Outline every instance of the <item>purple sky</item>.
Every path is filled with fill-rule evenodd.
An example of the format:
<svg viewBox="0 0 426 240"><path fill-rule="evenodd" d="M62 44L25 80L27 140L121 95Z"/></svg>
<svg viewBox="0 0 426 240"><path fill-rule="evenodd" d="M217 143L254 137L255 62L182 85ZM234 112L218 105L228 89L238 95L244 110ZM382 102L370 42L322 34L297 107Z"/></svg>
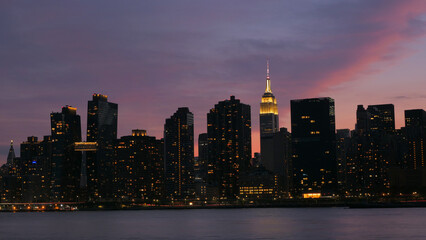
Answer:
<svg viewBox="0 0 426 240"><path fill-rule="evenodd" d="M356 104L394 103L397 116L397 127L403 126L403 109L426 108L426 67L426 1L397 0L291 1L174 1L46 1L33 1L3 1L0 6L0 163L5 162L10 139L14 139L17 145L31 135L40 137L50 134L49 113L60 111L61 106L68 104L77 107L82 119L84 135L86 120L87 102L95 92L107 94L111 101L119 104L119 136L128 135L133 128L146 129L150 135L162 137L164 120L176 111L178 107L188 106L195 116L195 135L206 131L206 113L219 101L233 95L252 107L253 151L259 151L258 116L260 99L265 87L265 60L270 57L272 89L278 100L281 126L289 127L289 99L330 96L336 100L337 128L354 128Z"/></svg>

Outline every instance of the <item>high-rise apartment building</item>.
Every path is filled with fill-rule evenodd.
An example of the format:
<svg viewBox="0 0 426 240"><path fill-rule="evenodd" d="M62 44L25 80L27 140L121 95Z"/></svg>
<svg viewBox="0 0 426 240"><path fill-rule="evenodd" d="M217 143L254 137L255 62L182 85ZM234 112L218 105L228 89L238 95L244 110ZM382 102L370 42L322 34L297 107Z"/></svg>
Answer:
<svg viewBox="0 0 426 240"><path fill-rule="evenodd" d="M73 202L79 200L80 177L81 173L81 152L74 152L74 142L81 142L81 124L80 117L77 113L77 109L70 106L63 107L61 112L51 113L51 125L52 147L52 183L53 199L62 202Z"/></svg>
<svg viewBox="0 0 426 240"><path fill-rule="evenodd" d="M367 109L366 110L367 112L369 117L367 123L368 130L372 132L376 132L393 133L395 130L395 120L394 105L392 104L383 104L381 105L369 105Z"/></svg>
<svg viewBox="0 0 426 240"><path fill-rule="evenodd" d="M177 110L170 118L166 119L164 127L164 158L165 184L167 197L174 199L190 199L194 197L194 138L194 117L187 107L182 107Z"/></svg>
<svg viewBox="0 0 426 240"><path fill-rule="evenodd" d="M206 184L207 182L207 177L208 155L208 140L207 133L201 133L203 134L199 134L198 141L198 156L195 160L194 165L195 183L195 187L196 197L199 199L205 199L207 194Z"/></svg>
<svg viewBox="0 0 426 240"><path fill-rule="evenodd" d="M37 137L32 136L28 138L26 142L21 143L20 148L20 156L19 166L22 178L22 198L24 202L46 202L50 200L51 194L51 168L52 164L51 160L52 156L52 140L50 136L44 136L43 141L38 141Z"/></svg>
<svg viewBox="0 0 426 240"><path fill-rule="evenodd" d="M164 196L164 179L163 144L162 140L158 140L154 137L148 136L145 130L133 130L131 136L123 136L117 141L115 163L114 185L115 187L115 199L121 202L158 203Z"/></svg>
<svg viewBox="0 0 426 240"><path fill-rule="evenodd" d="M250 106L242 103L232 95L229 100L222 101L215 105L207 115L208 153L209 158L208 169L208 184L207 188L215 189L215 193L211 194L221 199L235 199L239 194L239 179L240 173L248 170L251 158L251 123Z"/></svg>
<svg viewBox="0 0 426 240"><path fill-rule="evenodd" d="M88 102L87 123L87 142L97 142L97 147L96 151L88 152L86 154L86 159L87 189L89 193L89 200L93 201L110 200L113 196L113 186L112 182L113 176L114 143L117 138L117 136L118 104L109 102L106 95L98 94L93 94L92 100Z"/></svg>
<svg viewBox="0 0 426 240"><path fill-rule="evenodd" d="M363 105L358 105L356 114L357 118L356 128L350 142L350 149L348 149L346 162L347 168L346 177L348 193L353 196L380 196L389 193L390 184L389 181L389 170L391 166L396 164L397 151L396 146L394 107L392 104L382 104L380 105L369 105L366 110Z"/></svg>
<svg viewBox="0 0 426 240"><path fill-rule="evenodd" d="M426 167L426 120L426 112L422 109L415 109L413 110L405 110L405 124L406 140L408 144L408 152L406 161L407 163L407 167L414 170L421 169Z"/></svg>
<svg viewBox="0 0 426 240"><path fill-rule="evenodd" d="M346 176L347 168L348 164L347 163L348 153L350 145L351 135L350 129L339 129L337 130L336 139L336 150L337 172L337 179L338 189L340 194L344 194L346 185Z"/></svg>
<svg viewBox="0 0 426 240"><path fill-rule="evenodd" d="M198 141L198 167L197 176L205 181L207 177L208 154L208 137L207 133L201 133L203 134L199 134Z"/></svg>

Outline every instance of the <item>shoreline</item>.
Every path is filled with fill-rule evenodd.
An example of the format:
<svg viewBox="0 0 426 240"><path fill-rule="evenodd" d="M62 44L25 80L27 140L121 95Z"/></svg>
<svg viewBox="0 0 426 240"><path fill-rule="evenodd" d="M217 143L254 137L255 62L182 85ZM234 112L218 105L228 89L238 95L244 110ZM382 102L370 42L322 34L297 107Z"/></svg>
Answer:
<svg viewBox="0 0 426 240"><path fill-rule="evenodd" d="M426 201L420 201L382 202L353 201L349 202L339 201L307 201L303 202L297 201L292 202L280 203L250 204L222 204L200 205L162 205L156 206L136 205L116 205L119 203L107 203L93 205L82 204L68 205L62 208L58 208L56 203L42 208L38 208L38 204L24 203L18 205L10 204L4 205L0 204L0 212L62 212L91 211L95 211L146 210L180 210L203 209L233 209L256 208L337 208L359 209L376 208L422 208L426 207Z"/></svg>

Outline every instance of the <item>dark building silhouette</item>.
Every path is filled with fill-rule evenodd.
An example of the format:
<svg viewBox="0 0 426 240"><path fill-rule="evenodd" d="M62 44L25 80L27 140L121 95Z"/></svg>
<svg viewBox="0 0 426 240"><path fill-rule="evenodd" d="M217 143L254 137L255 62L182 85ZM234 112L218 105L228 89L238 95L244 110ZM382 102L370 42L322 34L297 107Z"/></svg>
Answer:
<svg viewBox="0 0 426 240"><path fill-rule="evenodd" d="M98 150L86 153L86 159L87 189L89 193L89 197L91 201L100 201L111 200L113 196L113 186L112 182L113 176L114 143L117 138L118 105L114 103L108 102L108 99L106 95L98 94L93 94L91 101L88 101L87 124L87 142L97 142L97 149Z"/></svg>
<svg viewBox="0 0 426 240"><path fill-rule="evenodd" d="M15 157L15 153L13 145L13 140L11 140L10 148L8 154L7 159L7 163L8 165L12 165L16 156Z"/></svg>
<svg viewBox="0 0 426 240"><path fill-rule="evenodd" d="M208 137L207 133L201 133L203 134L199 134L198 141L198 162L197 160L198 167L198 171L196 172L196 176L204 180L206 180L207 176L208 154Z"/></svg>
<svg viewBox="0 0 426 240"><path fill-rule="evenodd" d="M206 197L207 193L206 184L207 176L208 154L208 140L207 133L201 133L203 134L199 134L198 141L198 156L195 160L194 164L195 180L195 190L197 198L202 199Z"/></svg>
<svg viewBox="0 0 426 240"><path fill-rule="evenodd" d="M247 171L249 167L251 158L251 123L250 106L242 103L232 95L229 100L222 101L215 105L207 115L208 153L209 158L208 169L208 191L212 192L211 195L222 199L235 199L239 194L239 179L240 173Z"/></svg>
<svg viewBox="0 0 426 240"><path fill-rule="evenodd" d="M115 185L115 199L121 202L150 203L157 204L164 196L164 178L163 145L162 140L157 140L155 137L147 136L145 130L133 130L132 135L121 137L117 142L116 149L114 187Z"/></svg>
<svg viewBox="0 0 426 240"><path fill-rule="evenodd" d="M391 194L396 195L410 195L414 193L425 195L426 193L426 172L425 161L426 155L424 147L426 135L426 112L422 109L413 109L411 110L405 110L405 127L401 129L402 138L399 138L398 147L403 147L402 151L402 160L398 167L395 167L390 170L390 180Z"/></svg>
<svg viewBox="0 0 426 240"><path fill-rule="evenodd" d="M261 154L257 152L256 151L253 155L253 159L252 157L250 163L250 168L252 169L259 168L263 166L261 163Z"/></svg>
<svg viewBox="0 0 426 240"><path fill-rule="evenodd" d="M274 143L273 139L275 133L279 131L279 118L276 98L273 94L271 88L271 82L269 74L269 60L267 66L266 89L261 99L260 108L260 135L261 153L261 157L262 163L266 169L272 172L276 172L278 170L273 168L280 164L275 162L278 158L274 157Z"/></svg>
<svg viewBox="0 0 426 240"><path fill-rule="evenodd" d="M426 111L422 109L414 109L410 110L405 110L405 127L426 127Z"/></svg>
<svg viewBox="0 0 426 240"><path fill-rule="evenodd" d="M194 186L194 128L193 115L188 108L184 107L178 109L170 118L166 119L164 127L164 158L165 178L166 194L173 199L189 199L193 198L195 193Z"/></svg>
<svg viewBox="0 0 426 240"><path fill-rule="evenodd" d="M201 163L199 161L199 157L194 157L194 172L195 176L194 180L195 198L198 200L207 200L207 191L205 178L204 180L200 175L201 168L200 170Z"/></svg>
<svg viewBox="0 0 426 240"><path fill-rule="evenodd" d="M51 168L52 164L51 160L52 156L52 140L50 136L45 136L42 141L38 141L37 137L32 136L28 138L26 142L21 143L20 150L20 162L18 163L22 178L22 198L24 202L46 202L50 200L51 194Z"/></svg>
<svg viewBox="0 0 426 240"><path fill-rule="evenodd" d="M273 150L271 155L272 159L268 165L264 165L267 170L274 173L281 175L287 175L286 173L288 169L289 163L291 156L291 136L289 132L288 132L286 128L281 128L278 132L274 133L271 139L272 140L270 144L274 147L272 147Z"/></svg>
<svg viewBox="0 0 426 240"><path fill-rule="evenodd" d="M383 135L370 134L366 135L356 135L351 138L351 147L349 159L347 159L347 164L353 168L346 174L349 179L348 184L352 196L363 196L367 197L372 196L380 196L389 192L389 178L388 171L395 156L394 147L395 149L395 143L392 135Z"/></svg>
<svg viewBox="0 0 426 240"><path fill-rule="evenodd" d="M364 108L363 105L358 105L356 115L357 116L356 129L355 130L359 133L363 133L367 131L372 132L380 132L393 133L395 129L395 123L394 104L383 104L381 105L369 105L367 109Z"/></svg>
<svg viewBox="0 0 426 240"><path fill-rule="evenodd" d="M394 107L392 104L384 104L382 105L369 105L367 109L364 109L363 105L358 105L357 112L357 118L356 129L351 139L347 157L347 169L346 176L348 193L353 196L381 196L389 193L390 184L389 179L389 170L392 165L396 165L398 156L397 139L395 128Z"/></svg>
<svg viewBox="0 0 426 240"><path fill-rule="evenodd" d="M16 157L15 152L13 145L13 139L11 143L6 164L0 167L1 182L0 183L0 202L7 203L22 202L22 178L20 169L16 161L20 162L20 158Z"/></svg>
<svg viewBox="0 0 426 240"><path fill-rule="evenodd" d="M0 189L2 190L1 195L1 202L6 203L23 202L22 195L22 176L19 168L18 168L16 164L14 164L10 166L4 165L1 168L2 180ZM19 157L15 157L15 161L19 161Z"/></svg>
<svg viewBox="0 0 426 240"><path fill-rule="evenodd" d="M81 152L74 152L74 142L81 142L81 126L80 117L77 113L77 109L69 106L62 107L62 112L51 113L51 124L52 146L52 184L53 200L63 202L73 202L79 200L80 175L81 173Z"/></svg>
<svg viewBox="0 0 426 240"><path fill-rule="evenodd" d="M334 99L329 98L312 98L314 99L291 100L291 116L293 159L294 192L296 196L301 196L301 194L309 192L321 192L322 195L331 195L335 193L337 185L336 172L336 158L335 151L336 145Z"/></svg>
<svg viewBox="0 0 426 240"><path fill-rule="evenodd" d="M336 149L337 171L337 181L339 193L341 195L345 194L346 181L347 163L348 153L350 145L351 136L351 132L350 129L339 129L337 130L336 139Z"/></svg>
<svg viewBox="0 0 426 240"><path fill-rule="evenodd" d="M239 185L239 197L242 202L251 201L255 202L255 203L272 201L277 199L279 191L278 176L275 175L262 166L255 169L251 169L250 171L246 172L240 174Z"/></svg>
<svg viewBox="0 0 426 240"><path fill-rule="evenodd" d="M4 178L7 174L7 164L5 164L0 166L0 203L4 202L4 195L5 189Z"/></svg>
<svg viewBox="0 0 426 240"><path fill-rule="evenodd" d="M41 194L41 187L40 189L41 181L41 175L42 167L40 163L41 160L40 157L42 155L42 151L40 143L37 137L33 136L28 137L26 142L21 143L20 150L20 160L18 164L21 173L22 181L22 202L37 202L41 196L38 196L37 193Z"/></svg>
<svg viewBox="0 0 426 240"><path fill-rule="evenodd" d="M287 197L290 191L290 187L292 184L292 139L291 135L287 130L287 128L280 128L279 132L274 133L272 140L273 148L273 159L272 164L269 169L265 167L266 169L274 174L276 179L278 179L277 188L277 195Z"/></svg>
<svg viewBox="0 0 426 240"><path fill-rule="evenodd" d="M362 133L366 132L369 128L369 125L370 115L364 107L363 105L359 105L357 106L356 117L356 122L355 129L358 133Z"/></svg>
<svg viewBox="0 0 426 240"><path fill-rule="evenodd" d="M425 141L426 137L426 112L422 109L415 109L413 110L405 110L405 127L406 135L408 146L407 162L408 168L413 170L425 168L426 166L426 145Z"/></svg>
<svg viewBox="0 0 426 240"><path fill-rule="evenodd" d="M385 104L381 105L369 105L366 111L367 111L369 117L367 125L367 129L372 132L389 133L393 133L395 130L395 120L394 105L392 104Z"/></svg>

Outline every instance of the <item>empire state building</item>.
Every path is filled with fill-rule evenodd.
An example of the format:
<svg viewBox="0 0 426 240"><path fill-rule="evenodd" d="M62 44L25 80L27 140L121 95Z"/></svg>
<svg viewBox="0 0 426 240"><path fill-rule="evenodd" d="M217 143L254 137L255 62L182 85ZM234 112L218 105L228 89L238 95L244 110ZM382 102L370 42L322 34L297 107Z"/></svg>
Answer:
<svg viewBox="0 0 426 240"><path fill-rule="evenodd" d="M267 63L267 68L266 87L265 91L261 99L260 110L260 133L261 139L265 137L271 137L274 133L279 131L279 121L277 103L276 99L272 92L271 87L271 82L269 74L269 60Z"/></svg>
<svg viewBox="0 0 426 240"><path fill-rule="evenodd" d="M276 98L273 94L271 88L271 82L269 74L269 61L267 61L267 66L266 87L265 91L261 99L260 108L260 128L261 160L266 169L271 171L275 171L274 162L274 142L273 138L275 133L279 132L279 118Z"/></svg>

